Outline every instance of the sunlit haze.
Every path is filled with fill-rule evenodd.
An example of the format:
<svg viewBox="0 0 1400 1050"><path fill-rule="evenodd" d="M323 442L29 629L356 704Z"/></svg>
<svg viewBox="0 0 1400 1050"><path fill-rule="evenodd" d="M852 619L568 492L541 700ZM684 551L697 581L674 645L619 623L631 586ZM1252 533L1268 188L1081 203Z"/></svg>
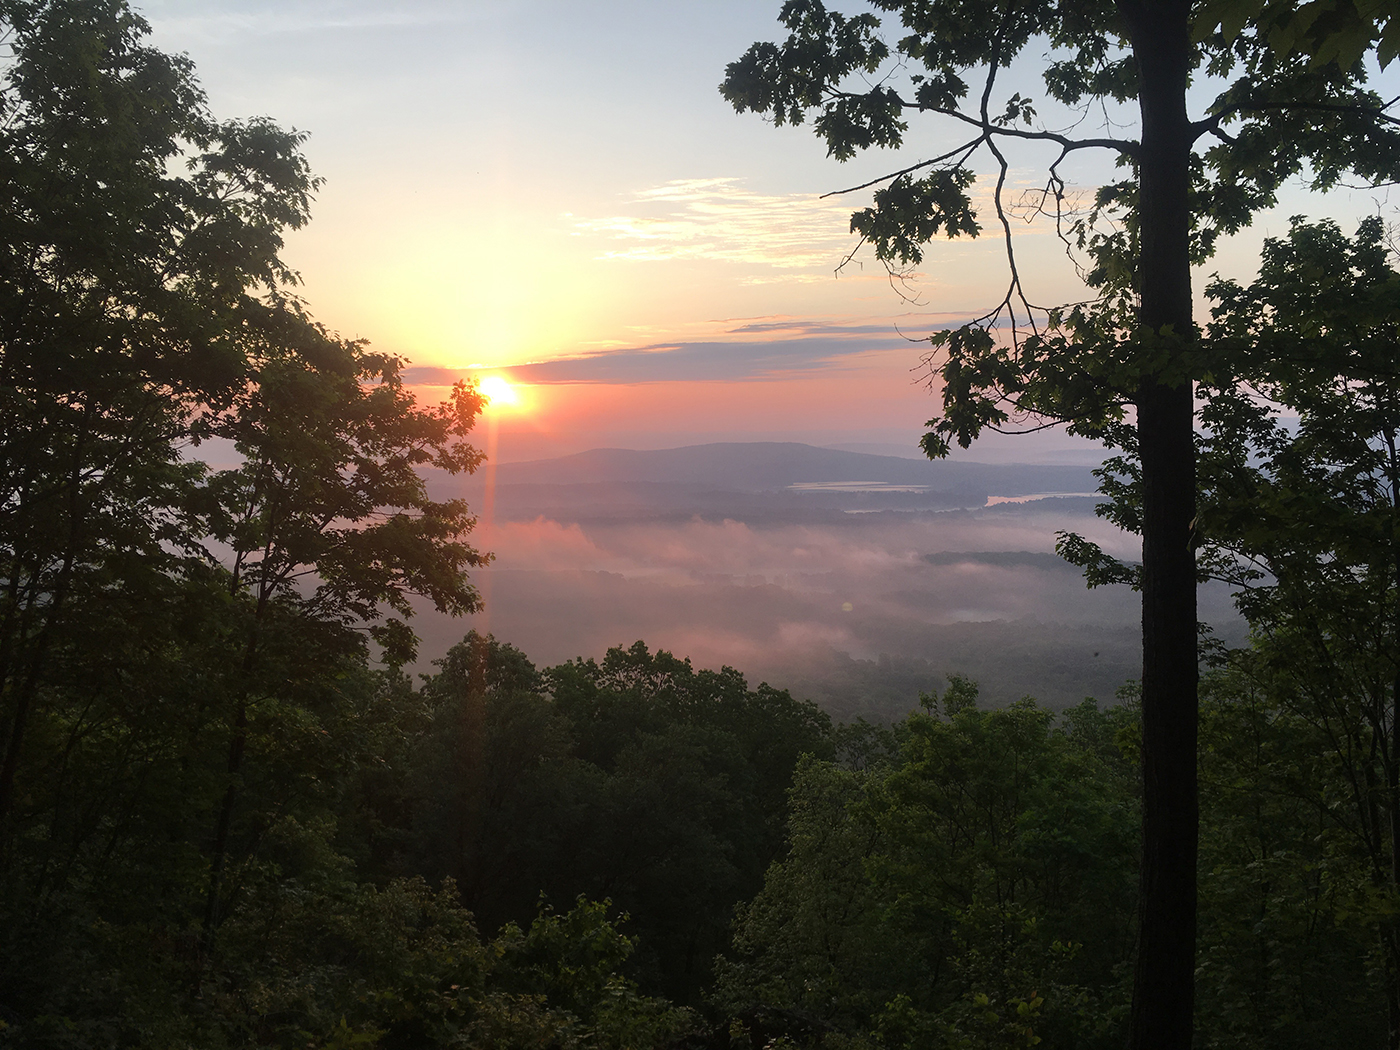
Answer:
<svg viewBox="0 0 1400 1050"><path fill-rule="evenodd" d="M475 437L488 462L473 478L430 479L440 498L466 497L478 520L471 540L497 559L474 576L486 606L469 624L511 641L545 663L644 638L713 666L729 663L841 704L829 682L886 655L924 680L950 669L977 673L994 700L1034 690L1065 703L1091 690L1105 697L1139 666L1134 595L1092 591L1051 554L1060 528L1088 534L1122 557L1137 557L1138 544L1093 515L1099 447L1054 429L1027 436L986 435L935 474L894 485L939 401L925 358L930 334L979 316L999 302L1008 280L1005 248L992 227L988 178L971 189L986 235L931 244L919 269L897 280L849 234L851 212L870 203L870 190L833 194L944 151L946 127L912 119L906 148L834 161L808 126L782 127L733 111L716 90L726 67L754 41L778 37L778 0L403 0L148 0L156 45L190 55L219 118L266 116L307 133L305 153L321 184L309 226L288 236L285 252L311 314L331 329L407 359L406 380L426 404L444 401L457 380L475 380L488 400ZM1290 215L1396 218L1388 192L1345 189L1318 197L1297 184L1196 274L1197 295L1212 272L1250 278L1263 238L1287 231ZM641 469L634 450L756 442L743 456L780 465L825 449L818 476L778 469L758 487L714 471L685 480ZM1053 224L1020 203L1013 207L1018 268L1032 301L1054 305L1086 294ZM1071 207L1117 174L1109 157L1083 152L1063 164ZM595 449L627 450L604 478L567 459L542 482L528 463ZM1047 157L1031 146L1011 157L1010 202L1042 186ZM442 653L466 628L425 611L418 623L426 659ZM1036 54L997 81L1006 92L1037 90ZM1201 614L1229 631L1230 603L1216 594ZM1042 675L1047 651L1070 668L1054 687ZM686 462L733 462L721 448L688 452ZM1034 464L1030 474L1002 475L976 464ZM1083 119L1134 123L1136 113L1104 111ZM1040 113L1066 127L1084 115ZM1380 84L1394 96L1400 62ZM904 459L839 459L848 451Z"/></svg>

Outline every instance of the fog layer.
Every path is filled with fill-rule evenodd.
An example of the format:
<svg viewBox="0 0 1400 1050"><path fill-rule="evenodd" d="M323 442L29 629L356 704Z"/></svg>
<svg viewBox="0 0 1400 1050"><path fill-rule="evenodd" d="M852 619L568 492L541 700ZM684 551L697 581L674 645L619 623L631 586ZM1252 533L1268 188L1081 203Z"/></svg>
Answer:
<svg viewBox="0 0 1400 1050"><path fill-rule="evenodd" d="M530 465L529 484L512 484L506 467L475 539L496 555L493 566L477 575L486 609L465 622L424 613L417 623L425 659L435 656L473 627L516 645L542 665L601 655L607 648L643 640L709 667L735 666L748 675L821 702L839 716L895 717L917 704L919 690L942 687L952 672L974 676L992 703L1007 703L1027 693L1057 707L1093 695L1105 701L1140 670L1139 596L1125 588L1086 589L1078 571L1052 554L1058 530L1078 531L1125 559L1136 559L1136 542L1094 516L1092 497L1053 497L985 506L988 479L966 470L957 479L960 494L857 478L816 490L776 475L766 489L719 486L711 471L688 482L629 481L625 475L570 485L546 466ZM1229 635L1240 630L1224 591L1205 590L1201 614ZM841 470L877 475L880 463L844 463ZM1019 468L1018 484L1033 489L1034 468ZM713 446L732 462L736 446ZM1056 485L1084 480L1046 475ZM750 463L746 480L765 473Z"/></svg>

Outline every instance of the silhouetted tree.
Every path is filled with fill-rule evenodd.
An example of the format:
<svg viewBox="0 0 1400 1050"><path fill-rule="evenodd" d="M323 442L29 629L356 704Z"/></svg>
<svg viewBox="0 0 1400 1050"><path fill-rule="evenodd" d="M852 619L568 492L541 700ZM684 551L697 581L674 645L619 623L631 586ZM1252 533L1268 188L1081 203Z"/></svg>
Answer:
<svg viewBox="0 0 1400 1050"><path fill-rule="evenodd" d="M1197 668L1194 539L1193 383L1209 371L1192 318L1190 266L1210 255L1218 235L1238 230L1293 175L1307 171L1318 188L1332 187L1347 172L1382 183L1400 174L1400 127L1387 102L1366 88L1368 58L1393 59L1400 30L1392 5L1215 3L1144 0L1050 2L871 0L871 6L898 19L900 37L887 44L878 14L843 15L814 0L789 0L780 10L787 41L756 44L728 69L721 91L736 106L794 125L808 119L838 160L869 148L902 146L913 113L940 117L962 140L941 154L875 181L874 205L854 213L850 225L890 266L918 264L934 235L974 235L980 230L969 193L973 158L985 150L997 175L994 210L1007 246L1010 277L1000 304L976 322L934 336L933 372L943 383L944 416L931 421L923 446L935 458L1021 413L1070 424L1071 431L1131 446L1139 461L1143 609L1144 859L1132 1045L1190 1046L1198 822L1196 778ZM1039 204L1092 260L1085 278L1104 295L1097 303L1064 311L1033 308L1015 260L1005 189L1011 146L1048 146L1055 154ZM1001 89L999 79L1028 46L1048 48L1043 74L1046 100L1090 114L1096 107L1135 102L1140 114L1139 137L1077 137L1037 124L1037 100ZM1088 217L1065 216L1064 160L1087 149L1108 150L1132 175L1100 189ZM1218 87L1205 112L1193 120L1186 95L1193 75ZM1106 233L1095 222L1109 215L1118 223Z"/></svg>

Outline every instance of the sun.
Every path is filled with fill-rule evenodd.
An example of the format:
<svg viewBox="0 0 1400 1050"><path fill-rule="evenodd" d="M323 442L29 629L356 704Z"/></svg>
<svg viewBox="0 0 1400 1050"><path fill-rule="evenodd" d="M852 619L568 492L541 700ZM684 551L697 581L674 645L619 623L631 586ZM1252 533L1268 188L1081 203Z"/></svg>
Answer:
<svg viewBox="0 0 1400 1050"><path fill-rule="evenodd" d="M517 406L520 402L519 393L515 386L499 375L490 375L481 379L479 383L479 391L487 397L493 406Z"/></svg>

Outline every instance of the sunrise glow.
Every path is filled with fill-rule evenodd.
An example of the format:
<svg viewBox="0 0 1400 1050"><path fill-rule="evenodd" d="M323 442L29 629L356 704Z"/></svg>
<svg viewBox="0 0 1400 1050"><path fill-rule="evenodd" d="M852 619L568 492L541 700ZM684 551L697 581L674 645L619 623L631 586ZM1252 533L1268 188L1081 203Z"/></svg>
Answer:
<svg viewBox="0 0 1400 1050"><path fill-rule="evenodd" d="M519 408L523 406L519 388L501 376L493 374L481 378L478 385L480 392L487 397L491 408Z"/></svg>

